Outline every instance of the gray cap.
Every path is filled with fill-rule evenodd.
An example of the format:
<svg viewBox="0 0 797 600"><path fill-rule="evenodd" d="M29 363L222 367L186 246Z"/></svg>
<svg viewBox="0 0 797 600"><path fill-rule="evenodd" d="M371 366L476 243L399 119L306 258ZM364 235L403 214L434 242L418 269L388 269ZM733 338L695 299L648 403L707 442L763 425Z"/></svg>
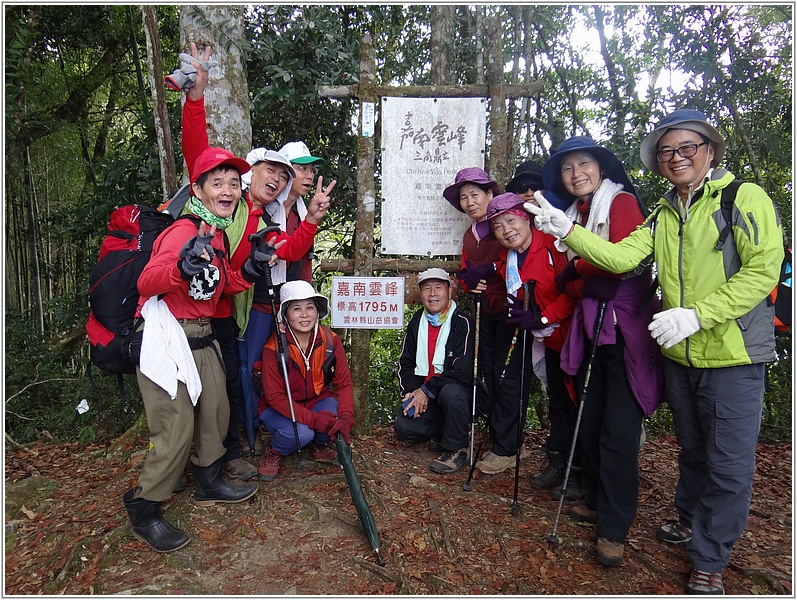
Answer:
<svg viewBox="0 0 797 600"><path fill-rule="evenodd" d="M430 268L418 274L418 281L419 286L423 282L429 280L435 279L444 281L450 285L451 281L448 273L444 269L440 268Z"/></svg>

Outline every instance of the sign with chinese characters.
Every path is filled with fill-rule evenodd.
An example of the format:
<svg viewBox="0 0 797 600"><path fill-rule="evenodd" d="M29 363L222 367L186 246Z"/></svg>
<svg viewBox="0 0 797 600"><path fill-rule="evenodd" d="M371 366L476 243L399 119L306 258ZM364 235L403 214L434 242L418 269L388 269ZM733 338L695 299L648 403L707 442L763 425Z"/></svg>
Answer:
<svg viewBox="0 0 797 600"><path fill-rule="evenodd" d="M484 166L486 107L485 100L480 98L413 98L383 97L381 117L382 127L382 208L381 229L383 254L418 255L458 255L461 251L463 233L472 221L468 216L454 208L442 195L444 188L453 183L456 173L463 168Z"/></svg>
<svg viewBox="0 0 797 600"><path fill-rule="evenodd" d="M404 277L376 277L332 276L331 307L332 327L368 329L399 329L404 327Z"/></svg>

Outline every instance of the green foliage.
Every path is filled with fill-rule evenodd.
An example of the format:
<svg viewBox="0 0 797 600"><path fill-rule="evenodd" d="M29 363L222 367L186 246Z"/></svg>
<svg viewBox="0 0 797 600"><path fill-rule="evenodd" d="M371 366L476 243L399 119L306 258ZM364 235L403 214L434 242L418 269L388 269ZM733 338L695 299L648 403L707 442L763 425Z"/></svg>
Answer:
<svg viewBox="0 0 797 600"><path fill-rule="evenodd" d="M401 404L398 380L398 359L400 354L404 331L400 329L384 329L374 331L371 338L371 351L369 373L369 401L372 422L384 424L392 421L397 413ZM406 307L405 312L405 323L410 318L414 311L411 307Z"/></svg>
<svg viewBox="0 0 797 600"><path fill-rule="evenodd" d="M36 333L35 325L31 319L5 309L5 349L6 371L5 430L18 443L32 442L43 437L60 441L79 439L83 442L116 438L134 423L142 408L134 377L125 375L127 399L125 403L120 398L115 377L93 370L99 393L93 394L85 373L85 361L74 360L69 351L61 349L54 338L43 338ZM91 409L82 415L77 413L76 407L85 397Z"/></svg>

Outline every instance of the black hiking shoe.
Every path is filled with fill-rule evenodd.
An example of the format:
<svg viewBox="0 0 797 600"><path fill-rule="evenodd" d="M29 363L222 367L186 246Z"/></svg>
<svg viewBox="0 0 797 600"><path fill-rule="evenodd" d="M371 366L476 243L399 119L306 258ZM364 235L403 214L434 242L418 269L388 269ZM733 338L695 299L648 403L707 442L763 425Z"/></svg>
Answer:
<svg viewBox="0 0 797 600"><path fill-rule="evenodd" d="M531 481L531 485L534 489L543 490L552 489L561 484L566 468L566 461L560 460L549 460L544 470L532 477Z"/></svg>
<svg viewBox="0 0 797 600"><path fill-rule="evenodd" d="M673 544L681 544L690 541L692 536L692 532L690 528L677 522L663 524L657 531L655 536L662 541Z"/></svg>
<svg viewBox="0 0 797 600"><path fill-rule="evenodd" d="M571 501L574 500L580 500L586 496L586 492L580 484L580 480L579 469L572 467L568 479L567 486L564 490L564 494L565 500ZM554 500L560 500L563 492L562 488L558 487L552 491L552 496Z"/></svg>
<svg viewBox="0 0 797 600"><path fill-rule="evenodd" d="M458 471L468 461L468 448L464 448L454 451L443 451L440 457L433 461L430 465L430 470L436 473L443 474L449 474Z"/></svg>
<svg viewBox="0 0 797 600"><path fill-rule="evenodd" d="M440 439L434 437L429 440L427 444L428 450L434 453L440 453L445 451L443 447Z"/></svg>

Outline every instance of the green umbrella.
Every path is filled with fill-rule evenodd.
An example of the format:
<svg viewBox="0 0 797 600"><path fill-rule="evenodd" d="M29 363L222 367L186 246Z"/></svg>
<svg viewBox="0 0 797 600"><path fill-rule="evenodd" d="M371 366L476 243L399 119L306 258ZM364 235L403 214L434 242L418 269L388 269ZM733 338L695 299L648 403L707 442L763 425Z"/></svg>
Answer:
<svg viewBox="0 0 797 600"><path fill-rule="evenodd" d="M380 566L385 566L385 562L380 553L380 543L374 519L365 497L358 477L353 465L351 448L346 443L341 433L336 433L335 444L339 461L342 467L349 488L353 503L367 538L377 557L377 561Z"/></svg>

